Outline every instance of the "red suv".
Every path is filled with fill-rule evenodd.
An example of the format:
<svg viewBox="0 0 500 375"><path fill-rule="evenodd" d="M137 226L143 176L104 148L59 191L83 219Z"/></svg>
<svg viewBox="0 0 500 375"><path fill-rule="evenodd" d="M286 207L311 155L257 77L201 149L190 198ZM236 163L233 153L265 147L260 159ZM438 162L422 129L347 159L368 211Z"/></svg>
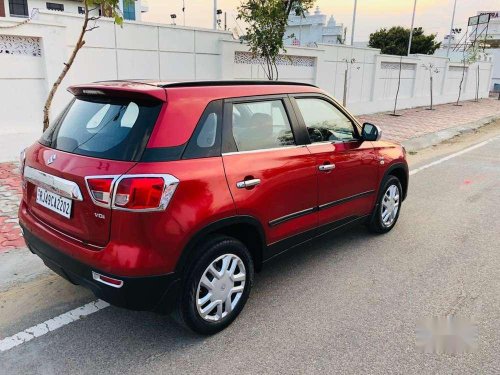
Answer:
<svg viewBox="0 0 500 375"><path fill-rule="evenodd" d="M362 125L330 96L315 86L300 83L239 81L167 83L117 81L74 86L69 89L74 99L37 142L22 153L23 197L18 216L30 251L41 257L47 266L73 283L88 287L99 297L112 304L133 309L172 312L192 329L205 334L217 332L231 323L242 310L249 296L254 274L267 261L286 250L329 232L357 223L366 223L373 232L384 233L395 227L408 187L408 170L403 146L380 140L380 130L369 122Z"/></svg>

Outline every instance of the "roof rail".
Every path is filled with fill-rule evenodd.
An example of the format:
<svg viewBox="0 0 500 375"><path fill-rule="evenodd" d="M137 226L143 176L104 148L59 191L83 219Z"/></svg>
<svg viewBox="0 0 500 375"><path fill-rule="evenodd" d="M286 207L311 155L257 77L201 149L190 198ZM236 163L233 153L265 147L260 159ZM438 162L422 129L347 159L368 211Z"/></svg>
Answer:
<svg viewBox="0 0 500 375"><path fill-rule="evenodd" d="M158 84L158 86L164 88L187 87L219 86L229 86L252 85L286 85L301 86L318 87L312 84L296 82L282 81L274 81L252 80L220 80L214 81L208 80L206 81L198 81L176 82L162 84Z"/></svg>

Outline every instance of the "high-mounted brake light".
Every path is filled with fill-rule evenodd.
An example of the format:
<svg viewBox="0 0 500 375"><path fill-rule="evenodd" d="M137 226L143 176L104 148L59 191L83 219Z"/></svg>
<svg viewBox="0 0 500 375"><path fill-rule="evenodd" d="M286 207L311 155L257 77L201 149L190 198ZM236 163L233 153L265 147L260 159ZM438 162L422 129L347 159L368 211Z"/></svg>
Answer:
<svg viewBox="0 0 500 375"><path fill-rule="evenodd" d="M87 89L83 89L82 92L85 95L94 95L105 96L105 92L100 90Z"/></svg>
<svg viewBox="0 0 500 375"><path fill-rule="evenodd" d="M179 181L175 177L168 175L136 175L132 176L123 176L117 183L113 204L113 208L129 210L164 210L168 205L175 191Z"/></svg>
<svg viewBox="0 0 500 375"><path fill-rule="evenodd" d="M111 200L114 177L90 177L86 179L89 191L94 201L97 203L103 204L108 206L110 204Z"/></svg>

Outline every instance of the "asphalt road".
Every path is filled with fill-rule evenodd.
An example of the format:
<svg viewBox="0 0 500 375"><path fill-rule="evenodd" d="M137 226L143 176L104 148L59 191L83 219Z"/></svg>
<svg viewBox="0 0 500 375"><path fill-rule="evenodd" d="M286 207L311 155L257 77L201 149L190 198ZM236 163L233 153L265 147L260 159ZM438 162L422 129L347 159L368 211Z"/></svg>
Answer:
<svg viewBox="0 0 500 375"><path fill-rule="evenodd" d="M278 259L257 276L250 300L237 321L221 333L211 337L199 337L181 328L168 318L149 313L132 312L110 307L0 354L0 374L41 374L152 373L173 374L322 373L487 374L500 373L500 189L500 137L488 144L423 170L411 177L409 195L403 206L398 224L390 234L376 236L359 227L341 235L327 237L304 246ZM86 291L52 275L45 275L0 293L0 339L95 299ZM474 352L462 354L445 354L423 353L416 349L416 327L419 320L449 315L458 316L478 324L478 346ZM412 165L412 170L438 159L448 151L431 151ZM455 151L466 146L457 145Z"/></svg>

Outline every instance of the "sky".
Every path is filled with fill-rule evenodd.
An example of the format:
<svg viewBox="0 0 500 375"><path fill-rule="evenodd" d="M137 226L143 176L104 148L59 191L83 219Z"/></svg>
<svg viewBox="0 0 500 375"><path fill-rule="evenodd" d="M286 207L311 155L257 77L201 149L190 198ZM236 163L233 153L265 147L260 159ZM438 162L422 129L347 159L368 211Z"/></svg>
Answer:
<svg viewBox="0 0 500 375"><path fill-rule="evenodd" d="M358 0L355 34L355 42L361 42L368 41L370 34L380 28L398 25L410 27L414 0ZM415 19L415 27L422 26L427 33L438 33L438 40L442 40L443 36L449 32L451 21L454 0L417 0L417 7ZM142 15L143 21L150 22L171 23L170 14L177 13L177 25L183 25L182 6L183 0L142 0L149 4L149 12ZM185 22L187 26L212 28L212 18L213 0L184 0L186 5ZM500 0L457 0L457 7L454 27L466 28L468 17L475 15L477 11L500 11ZM343 23L348 29L347 40L350 40L354 0L317 0L316 5L320 7L321 11L329 16L333 15L338 23ZM242 0L218 0L218 8L227 12L228 28L238 27L235 20L238 6ZM244 25L239 21L239 28L244 30Z"/></svg>

